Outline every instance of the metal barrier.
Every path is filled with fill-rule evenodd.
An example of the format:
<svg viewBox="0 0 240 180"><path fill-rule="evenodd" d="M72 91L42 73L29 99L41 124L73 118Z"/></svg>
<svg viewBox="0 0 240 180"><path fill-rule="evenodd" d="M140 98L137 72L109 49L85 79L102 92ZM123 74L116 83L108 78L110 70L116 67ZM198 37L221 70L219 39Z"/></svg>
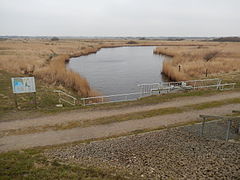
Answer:
<svg viewBox="0 0 240 180"><path fill-rule="evenodd" d="M219 86L219 90L231 90L235 88L236 84L237 83L229 83L225 84L220 84ZM225 88L223 87L227 86L230 88ZM231 87L229 87L229 86L230 86Z"/></svg>
<svg viewBox="0 0 240 180"><path fill-rule="evenodd" d="M197 80L193 80L177 82L169 82L161 83L143 84L139 84L140 90L143 95L146 94L151 94L154 92L159 92L157 93L165 92L167 93L171 91L186 90L190 90L211 88L215 88L221 90L227 90L234 89L236 84L237 83L229 83L221 84L222 80L218 78L214 78L216 79L209 79ZM227 86L230 88L225 88Z"/></svg>
<svg viewBox="0 0 240 180"><path fill-rule="evenodd" d="M81 99L83 106L89 105L100 104L108 103L117 102L132 101L137 99L140 98L141 94L142 93L138 92L136 93L120 94L104 96L89 97L85 98L81 98Z"/></svg>
<svg viewBox="0 0 240 180"><path fill-rule="evenodd" d="M74 97L60 90L54 90L55 93L58 93L59 99L58 98L59 103L60 103L64 102L74 106L77 104L77 98Z"/></svg>
<svg viewBox="0 0 240 180"><path fill-rule="evenodd" d="M141 96L141 97L145 96L147 93L147 95L152 93L152 90L155 89L159 89L161 87L161 83L153 83L151 84L142 84L136 85L140 88Z"/></svg>
<svg viewBox="0 0 240 180"><path fill-rule="evenodd" d="M227 121L227 125L226 132L225 140L228 141L229 139L230 129L232 125L232 123L234 120L240 122L240 116L236 117L222 116L205 115L204 115L200 115L200 118L204 119L202 121L201 135L202 137L204 135L204 131L205 125L207 119L214 119L223 120ZM238 127L239 126L237 129L239 134L240 132L240 123L238 123Z"/></svg>
<svg viewBox="0 0 240 180"><path fill-rule="evenodd" d="M145 97L153 95L154 92L158 92L159 94L164 92L168 93L172 91L189 90L203 89L210 88L215 88L221 90L234 89L236 84L237 83L221 84L222 80L218 78L213 79L193 80L188 81L174 82L155 83L139 84L138 86L140 90L140 92L131 93L125 94L120 94L104 96L89 97L85 98L81 98L81 99L83 106L88 105L99 104L115 102L119 102L136 100L139 98ZM231 88L225 88L226 86Z"/></svg>

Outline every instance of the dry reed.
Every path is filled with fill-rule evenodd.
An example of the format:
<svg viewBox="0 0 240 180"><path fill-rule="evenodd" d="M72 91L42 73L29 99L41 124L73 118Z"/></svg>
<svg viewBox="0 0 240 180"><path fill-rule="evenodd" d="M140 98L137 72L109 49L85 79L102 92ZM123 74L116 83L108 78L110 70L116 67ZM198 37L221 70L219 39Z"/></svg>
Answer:
<svg viewBox="0 0 240 180"><path fill-rule="evenodd" d="M135 44L127 44L129 40L68 40L51 41L46 39L9 39L0 42L0 70L22 74L32 74L50 84L59 85L69 88L71 88L82 97L99 95L100 94L91 89L86 79L80 76L79 74L66 69L65 64L71 57L75 57L97 52L101 48L127 46L135 46ZM174 80L183 80L195 78L200 78L204 76L207 68L209 74L224 73L240 70L240 43L227 43L180 41L176 42L172 41L155 41L146 40L142 41L136 41L140 47L150 45L155 46L159 46L154 53L168 55L173 57L172 60L165 61L163 65L163 72L169 77ZM181 65L181 68L179 72L179 65ZM214 54L213 52L218 52Z"/></svg>
<svg viewBox="0 0 240 180"><path fill-rule="evenodd" d="M176 81L192 79L203 78L208 75L227 73L235 71L240 71L240 53L239 51L240 47L240 43L213 43L209 42L204 44L198 45L198 41L191 44L185 45L187 44L180 44L183 42L179 42L178 45L172 46L162 46L157 48L153 53L167 55L173 58L170 60L166 60L163 65L163 73L167 75L171 79Z"/></svg>

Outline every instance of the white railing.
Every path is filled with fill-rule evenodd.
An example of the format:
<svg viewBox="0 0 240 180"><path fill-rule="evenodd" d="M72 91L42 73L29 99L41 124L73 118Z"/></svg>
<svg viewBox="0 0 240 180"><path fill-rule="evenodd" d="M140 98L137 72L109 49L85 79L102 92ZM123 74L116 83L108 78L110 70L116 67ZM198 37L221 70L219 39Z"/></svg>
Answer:
<svg viewBox="0 0 240 180"><path fill-rule="evenodd" d="M140 92L124 94L120 94L104 96L89 97L85 98L81 98L82 104L84 106L89 105L100 104L116 102L131 101L136 100L140 98L153 95L154 92L162 93L166 92L167 93L172 91L174 92L182 90L195 90L200 89L215 88L219 90L227 90L234 89L236 84L237 83L229 83L221 84L222 80L218 78L213 79L193 80L186 81L176 82L151 83L139 84L138 87L140 88Z"/></svg>
<svg viewBox="0 0 240 180"><path fill-rule="evenodd" d="M89 97L85 98L81 98L81 99L83 106L89 105L100 104L116 102L120 102L129 101L138 100L136 99L140 98L141 94L140 92L135 92L137 93L120 94L104 96Z"/></svg>
<svg viewBox="0 0 240 180"><path fill-rule="evenodd" d="M144 95L145 94L149 94L150 93L152 89L157 89L162 86L161 85L160 83L153 83L151 84L142 84L136 85L139 87L143 97Z"/></svg>
<svg viewBox="0 0 240 180"><path fill-rule="evenodd" d="M71 105L76 105L77 103L77 98L74 97L68 94L63 91L59 90L54 90L55 93L58 93L59 99L58 98L59 103L65 102L66 103L67 103Z"/></svg>
<svg viewBox="0 0 240 180"><path fill-rule="evenodd" d="M197 89L210 88L214 88L223 90L225 86L234 86L231 88L234 88L235 84L233 83L225 84L221 84L222 80L218 78L214 78L214 79L194 80L175 82L165 82L161 83L143 84L139 84L140 90L142 93L143 94L151 94L154 92L159 92L159 93L164 91L168 93L169 92L175 90L184 90Z"/></svg>
<svg viewBox="0 0 240 180"><path fill-rule="evenodd" d="M236 84L237 83L228 83L224 84L220 84L219 86L219 90L231 90L235 88ZM224 88L227 86L229 88Z"/></svg>

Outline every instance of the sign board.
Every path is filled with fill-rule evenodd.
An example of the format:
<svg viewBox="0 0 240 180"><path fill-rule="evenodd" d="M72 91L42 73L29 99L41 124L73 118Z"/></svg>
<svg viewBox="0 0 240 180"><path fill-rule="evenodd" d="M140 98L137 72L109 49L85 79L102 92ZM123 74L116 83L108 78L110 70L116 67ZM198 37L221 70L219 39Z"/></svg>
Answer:
<svg viewBox="0 0 240 180"><path fill-rule="evenodd" d="M15 94L22 93L31 93L36 92L35 81L34 77L17 77L15 78L11 78L12 82L13 93L17 93Z"/></svg>

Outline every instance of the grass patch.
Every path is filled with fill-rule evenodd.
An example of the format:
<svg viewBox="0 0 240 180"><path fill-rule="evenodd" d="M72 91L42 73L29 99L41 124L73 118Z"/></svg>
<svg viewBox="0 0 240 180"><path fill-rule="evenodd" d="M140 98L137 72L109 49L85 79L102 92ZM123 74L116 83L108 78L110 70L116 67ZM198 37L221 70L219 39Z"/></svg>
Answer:
<svg viewBox="0 0 240 180"><path fill-rule="evenodd" d="M19 76L19 75L8 73L4 71L0 70L0 84L1 82L0 91L0 121L14 120L17 119L33 118L41 116L48 114L53 114L65 111L85 109L90 110L109 110L119 108L125 108L134 106L151 105L160 103L170 101L176 98L191 97L195 97L211 95L222 93L221 91L213 90L206 90L202 91L198 90L194 91L189 91L159 95L155 95L150 97L142 98L136 101L115 103L103 104L96 105L90 106L86 106L84 107L80 105L74 106L66 105L62 108L57 108L56 105L58 102L58 95L52 91L58 87L47 85L40 80L36 79L37 89L37 102L38 108L35 110L33 96L30 94L24 94L18 95L18 102L21 108L19 111L15 107L13 93L12 95L11 80L10 82L11 77ZM70 94L75 94L69 90ZM237 89L233 91L239 91ZM233 92L232 90L228 92Z"/></svg>
<svg viewBox="0 0 240 180"><path fill-rule="evenodd" d="M70 163L67 164L56 160L52 161L48 160L42 153L42 150L38 149L32 149L30 150L18 151L3 153L0 154L0 179L8 180L15 179L91 179L98 180L102 179L107 180L112 180L125 179L119 175L113 175L112 172L89 167L82 167L76 164Z"/></svg>
<svg viewBox="0 0 240 180"><path fill-rule="evenodd" d="M164 94L149 96L150 97L145 97L135 101L124 102L114 103L101 104L97 105L88 106L82 107L85 109L98 110L102 110L118 108L124 108L133 106L152 105L170 101L177 98L192 97L207 96L214 95L220 93L222 93L222 91L210 89L208 90L198 90L186 91L175 93ZM229 91L228 92L240 91L237 89Z"/></svg>
<svg viewBox="0 0 240 180"><path fill-rule="evenodd" d="M190 96L194 97L198 96L211 95L219 93L220 92L215 90L197 91L191 91L176 93L161 95L157 95L140 99L136 101L127 102L113 103L98 105L88 106L84 107L80 105L74 106L70 106L66 105L62 108L58 108L55 106L58 102L58 97L56 93L53 93L53 90L57 88L57 87L47 85L36 78L37 90L37 104L38 108L35 110L33 98L31 94L24 94L18 95L18 102L21 108L20 110L15 109L14 99L11 86L11 77L15 77L20 75L10 73L0 70L0 84L1 82L0 91L0 120L5 120L3 121L9 120L29 118L33 118L41 116L48 114L53 114L65 111L80 109L99 110L104 109L125 108L133 106L138 106L154 104L165 102L169 101L176 98L186 97L190 97ZM72 94L74 92L68 91Z"/></svg>
<svg viewBox="0 0 240 180"><path fill-rule="evenodd" d="M47 85L38 79L37 78L35 79L36 83L37 94L37 110L35 107L33 94L18 94L17 97L19 108L18 110L16 107L14 101L14 96L12 92L11 82L11 78L14 77L24 76L23 75L8 73L4 71L0 70L0 85L1 83L0 90L0 121L5 120L20 119L28 117L34 117L46 114L47 113L53 113L60 112L66 110L79 108L81 106L77 106L73 107L66 104L63 108L60 109L56 107L56 104L58 104L58 95L52 91L58 87L56 87Z"/></svg>
<svg viewBox="0 0 240 180"><path fill-rule="evenodd" d="M217 107L229 104L236 104L240 103L240 98L233 98L235 99L230 99L219 101L213 101L208 103L204 103L198 104L192 106L188 106L194 108L194 110L201 110L211 108Z"/></svg>
<svg viewBox="0 0 240 180"><path fill-rule="evenodd" d="M196 104L179 107L174 107L157 109L146 111L129 113L120 115L99 118L92 120L73 121L71 122L61 124L49 125L35 127L31 127L23 129L19 129L2 131L0 134L0 136L19 135L26 134L43 132L49 130L63 130L70 129L78 127L82 127L82 128L91 126L96 125L101 125L132 120L139 120L152 117L164 115L173 114L191 111L198 110L202 110L210 108L218 107L229 104L239 104L240 102L240 98L233 98L235 99L230 99L219 101L212 101L212 102Z"/></svg>

